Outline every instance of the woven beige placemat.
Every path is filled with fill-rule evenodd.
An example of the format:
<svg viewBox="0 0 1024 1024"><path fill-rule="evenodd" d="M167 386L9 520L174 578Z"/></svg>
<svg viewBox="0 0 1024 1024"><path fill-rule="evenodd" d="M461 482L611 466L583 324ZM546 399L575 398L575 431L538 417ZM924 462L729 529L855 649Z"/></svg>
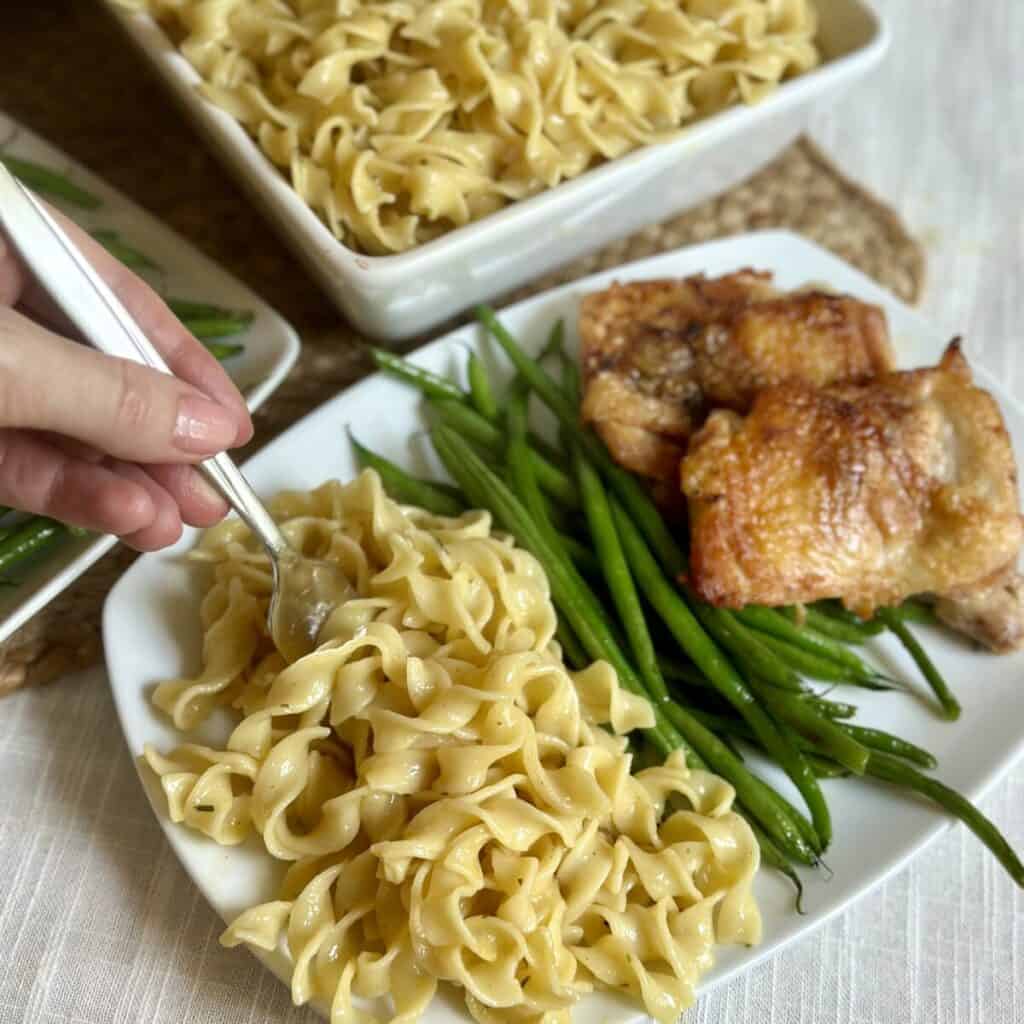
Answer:
<svg viewBox="0 0 1024 1024"><path fill-rule="evenodd" d="M303 352L292 373L256 417L257 439L241 459L371 369L360 336L344 323L256 212L244 201L128 47L94 5L83 0L54 0L46 4L13 5L0 36L0 107L69 152L153 212L249 284L293 323L303 340ZM510 300L662 251L755 229L784 227L804 235L858 267L905 301L916 302L924 279L923 251L891 210L839 172L809 140L801 139L748 181L682 215L609 246L517 291ZM100 615L104 596L135 555L118 547L0 647L0 693L50 679L101 660ZM69 81L75 82L74 103L58 102Z"/></svg>

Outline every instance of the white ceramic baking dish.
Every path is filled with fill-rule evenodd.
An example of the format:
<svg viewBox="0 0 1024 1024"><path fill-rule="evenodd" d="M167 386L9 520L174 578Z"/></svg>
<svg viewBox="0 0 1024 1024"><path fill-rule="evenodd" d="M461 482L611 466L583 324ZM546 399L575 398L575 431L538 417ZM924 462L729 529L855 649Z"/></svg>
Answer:
<svg viewBox="0 0 1024 1024"><path fill-rule="evenodd" d="M639 150L406 253L372 258L345 248L301 199L233 118L198 96L197 74L150 17L110 8L256 203L270 217L332 299L358 328L381 339L398 340L419 334L473 304L494 299L518 285L580 255L687 208L737 183L780 151L806 128L811 115L880 63L889 42L885 21L862 0L818 0L823 61L817 69L783 84L774 95L754 107L735 107L698 123L672 142Z"/></svg>

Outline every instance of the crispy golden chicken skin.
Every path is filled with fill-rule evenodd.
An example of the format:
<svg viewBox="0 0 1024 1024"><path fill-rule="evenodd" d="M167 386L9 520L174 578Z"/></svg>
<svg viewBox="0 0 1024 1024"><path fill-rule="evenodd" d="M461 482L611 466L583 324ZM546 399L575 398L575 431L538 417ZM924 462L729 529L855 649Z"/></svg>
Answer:
<svg viewBox="0 0 1024 1024"><path fill-rule="evenodd" d="M949 594L983 583L1014 561L1024 536L1019 510L1014 455L998 406L990 394L973 385L970 370L955 341L936 368L888 374L864 385L834 385L820 389L795 381L761 392L745 419L732 411L714 412L693 440L681 468L682 488L688 500L691 530L691 584L704 601L728 607L801 603L835 596L863 616L918 593Z"/></svg>
<svg viewBox="0 0 1024 1024"><path fill-rule="evenodd" d="M579 319L584 387L582 415L604 439L615 459L626 468L651 478L674 481L688 442L712 408L723 406L746 412L758 391L792 379L820 386L842 381L861 381L894 368L883 311L856 299L813 291L782 293L772 285L770 273L744 270L717 278L695 277L614 285L583 300Z"/></svg>

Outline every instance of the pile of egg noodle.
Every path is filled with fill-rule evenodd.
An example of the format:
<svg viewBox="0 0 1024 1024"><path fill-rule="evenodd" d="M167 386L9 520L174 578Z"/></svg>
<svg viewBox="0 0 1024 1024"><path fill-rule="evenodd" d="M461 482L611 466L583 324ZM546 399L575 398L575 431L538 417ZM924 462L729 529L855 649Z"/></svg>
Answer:
<svg viewBox="0 0 1024 1024"><path fill-rule="evenodd" d="M223 844L237 844L255 830L270 856L290 863L278 899L245 911L228 927L221 942L284 950L293 965L292 994L297 1005L316 998L331 1008L332 1024L373 1021L364 1001L390 995L392 1021L412 1024L425 1010L441 980L461 987L470 1013L483 1024L566 1024L579 997L596 987L628 992L661 1022L674 1021L690 1001L717 943L755 943L761 922L750 891L760 852L747 823L731 810L733 789L713 774L688 770L680 753L633 775L623 733L654 722L647 703L622 690L604 662L570 675L552 641L556 620L545 575L535 558L491 530L486 512L444 519L388 499L375 472L367 470L352 482L279 495L272 507L290 541L311 555L338 560L360 595L329 618L317 650L287 667L273 648L264 624L271 580L267 559L242 523L233 519L207 532L194 557L208 563L213 579L201 607L205 664L199 677L162 682L153 699L181 730L193 729L219 707L234 708L240 719L223 750L187 744L165 755L148 747L143 758L160 779L172 817Z"/></svg>
<svg viewBox="0 0 1024 1024"><path fill-rule="evenodd" d="M732 104L758 101L785 79L817 65L815 0L114 0L126 7L150 11L166 26L202 79L201 92L243 124L273 162L288 173L295 190L348 246L375 255L404 251L645 144L666 140L687 124Z"/></svg>

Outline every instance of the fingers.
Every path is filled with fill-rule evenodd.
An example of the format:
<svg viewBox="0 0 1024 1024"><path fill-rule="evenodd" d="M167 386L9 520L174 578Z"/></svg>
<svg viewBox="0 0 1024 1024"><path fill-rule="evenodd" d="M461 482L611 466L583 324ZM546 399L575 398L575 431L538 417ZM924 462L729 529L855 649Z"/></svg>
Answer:
<svg viewBox="0 0 1024 1024"><path fill-rule="evenodd" d="M47 516L92 530L119 535L130 535L149 526L158 515L150 490L139 483L102 466L72 456L41 439L20 431L0 429L0 503L28 512Z"/></svg>
<svg viewBox="0 0 1024 1024"><path fill-rule="evenodd" d="M50 212L84 255L95 268L166 360L173 373L228 409L235 416L237 429L235 444L240 445L251 439L254 429L243 397L216 359L181 324L153 289L112 256L94 239L58 211L50 208ZM46 318L52 315L49 303L37 288L23 288L22 303L34 313Z"/></svg>
<svg viewBox="0 0 1024 1024"><path fill-rule="evenodd" d="M238 416L184 381L125 360L114 359L55 335L10 308L0 308L0 426L50 431L72 437L123 460L150 463L197 461L236 445L239 434Z"/></svg>
<svg viewBox="0 0 1024 1024"><path fill-rule="evenodd" d="M175 543L181 537L183 521L204 528L220 520L226 511L226 505L195 471L186 466L156 466L146 470L134 464L112 461L102 464L70 454L45 438L17 430L0 430L0 504L102 533L116 534L128 545L142 551L156 550Z"/></svg>
<svg viewBox="0 0 1024 1024"><path fill-rule="evenodd" d="M142 528L120 535L123 542L139 551L154 551L173 544L181 537L182 523L177 504L169 493L140 467L129 463L112 463L111 470L126 481L136 485L148 494L152 502L154 513L152 520Z"/></svg>
<svg viewBox="0 0 1024 1024"><path fill-rule="evenodd" d="M198 470L184 464L152 464L143 467L149 477L168 493L177 506L181 520L188 525L204 528L211 526L220 521L228 512L228 504ZM83 461L95 464L103 462L106 458L103 453L85 443L56 434L39 433L38 437L65 453Z"/></svg>
<svg viewBox="0 0 1024 1024"><path fill-rule="evenodd" d="M26 287L28 280L26 272L13 248L2 233L0 233L0 305L13 306L20 298Z"/></svg>
<svg viewBox="0 0 1024 1024"><path fill-rule="evenodd" d="M175 502L182 520L189 525L204 528L211 526L220 521L228 512L228 505L198 471L189 465L151 465L144 468L149 476L166 491Z"/></svg>

